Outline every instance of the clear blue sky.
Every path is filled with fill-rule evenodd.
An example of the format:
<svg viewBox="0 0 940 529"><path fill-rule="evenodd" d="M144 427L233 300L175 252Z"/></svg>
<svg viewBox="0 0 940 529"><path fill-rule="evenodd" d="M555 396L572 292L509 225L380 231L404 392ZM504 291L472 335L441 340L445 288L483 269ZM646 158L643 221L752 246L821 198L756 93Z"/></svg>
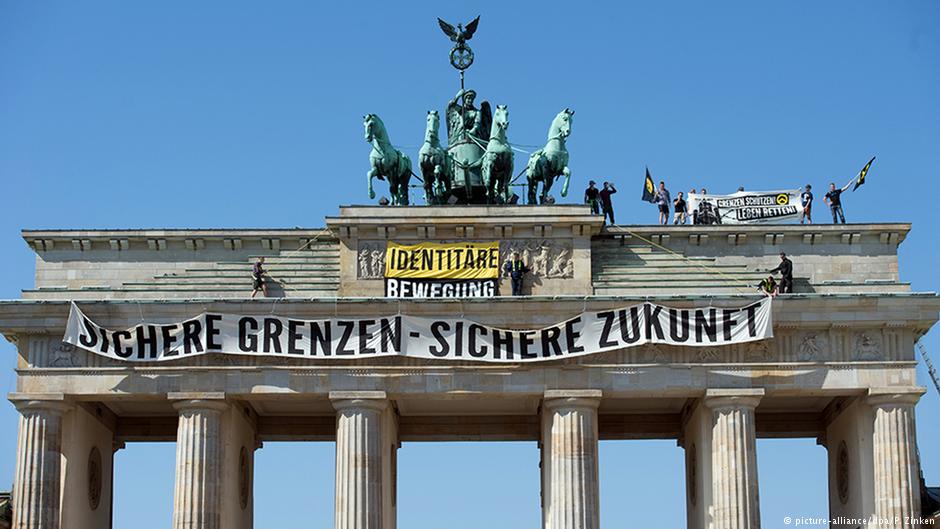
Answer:
<svg viewBox="0 0 940 529"><path fill-rule="evenodd" d="M339 204L364 203L368 148L363 139L362 114L380 113L394 141L414 157L423 137L425 111L442 108L456 90L457 76L447 63L448 42L434 20L466 21L481 13L480 29L472 42L476 60L467 82L484 98L511 108L510 140L519 144L542 144L552 117L565 106L576 110L570 146L574 198L589 179L618 182L617 215L619 222L653 223L656 209L638 200L645 165L674 192L704 185L714 192L780 188L848 181L872 154L878 156L866 186L844 199L850 221L912 221L915 227L901 250L901 276L919 291L936 291L937 225L935 211L940 163L940 3L935 1L651 2L502 2L477 5L467 2L38 2L0 0L0 298L14 298L33 281L33 255L18 235L21 228L320 226ZM538 453L533 443L502 444L405 444L400 455L399 524L406 529L538 527ZM602 527L675 528L685 525L682 451L671 442L604 442L601 449ZM256 525L259 529L327 528L332 526L333 445L269 443L258 453ZM825 450L810 441L759 441L763 526L780 527L784 515L823 515L827 512ZM117 455L116 529L167 528L172 504L173 444L131 446ZM918 435L928 482L940 485L940 399L931 387L918 409ZM0 404L0 488L8 488L13 475L16 417L12 406ZM0 339L0 390L13 390L14 347ZM940 331L934 330L925 343L940 363ZM461 502L459 493L486 487L496 492Z"/></svg>

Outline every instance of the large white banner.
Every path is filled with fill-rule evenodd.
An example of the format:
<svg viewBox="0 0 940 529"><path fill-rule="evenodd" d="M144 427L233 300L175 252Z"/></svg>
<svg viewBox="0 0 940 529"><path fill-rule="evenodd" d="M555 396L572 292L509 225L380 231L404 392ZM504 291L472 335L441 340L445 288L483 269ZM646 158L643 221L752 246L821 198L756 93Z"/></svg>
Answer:
<svg viewBox="0 0 940 529"><path fill-rule="evenodd" d="M64 341L93 353L120 361L143 362L165 361L207 354L226 354L344 360L394 355L419 358L492 362L533 362L587 355L650 343L692 346L717 346L772 338L771 299L763 299L741 307L671 308L647 302L626 308L584 312L570 319L541 329L515 330L492 327L461 318L431 318L401 315L378 317L301 320L272 315L250 316L206 312L185 321L169 324L141 324L125 330L108 330L91 321L76 304L72 304Z"/></svg>
<svg viewBox="0 0 940 529"><path fill-rule="evenodd" d="M688 197L689 209L701 224L737 224L760 223L779 223L785 221L798 219L802 208L800 200L800 189L778 191L740 192L730 195L718 195L690 193Z"/></svg>

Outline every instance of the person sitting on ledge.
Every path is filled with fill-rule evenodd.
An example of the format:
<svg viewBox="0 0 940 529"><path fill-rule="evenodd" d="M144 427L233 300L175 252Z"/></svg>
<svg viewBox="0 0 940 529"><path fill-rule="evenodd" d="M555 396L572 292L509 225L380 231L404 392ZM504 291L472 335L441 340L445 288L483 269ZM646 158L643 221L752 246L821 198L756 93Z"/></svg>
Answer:
<svg viewBox="0 0 940 529"><path fill-rule="evenodd" d="M787 258L785 253L781 251L780 255L781 263L775 268L769 271L772 274L778 272L781 274L781 279L778 290L779 293L792 293L793 281L793 266L792 261Z"/></svg>
<svg viewBox="0 0 940 529"><path fill-rule="evenodd" d="M774 275L770 275L761 281L758 287L758 290L770 297L775 298L778 293L778 286L776 281L773 276Z"/></svg>
<svg viewBox="0 0 940 529"><path fill-rule="evenodd" d="M263 256L258 258L258 259L253 266L251 274L253 282L253 290L251 298L254 298L259 291L262 291L264 297L268 297L267 285L265 277L266 272L263 268L264 258Z"/></svg>
<svg viewBox="0 0 940 529"><path fill-rule="evenodd" d="M519 252L513 252L513 257L511 261L506 262L505 267L505 274L511 276L512 296L521 296L523 283L525 274L530 271L529 267L521 260Z"/></svg>

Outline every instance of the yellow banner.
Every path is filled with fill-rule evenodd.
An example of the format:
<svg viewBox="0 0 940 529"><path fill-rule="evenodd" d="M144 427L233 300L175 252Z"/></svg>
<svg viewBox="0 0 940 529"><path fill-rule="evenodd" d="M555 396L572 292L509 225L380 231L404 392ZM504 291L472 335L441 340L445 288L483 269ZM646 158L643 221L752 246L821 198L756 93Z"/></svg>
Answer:
<svg viewBox="0 0 940 529"><path fill-rule="evenodd" d="M499 277L499 242L469 243L423 243L412 245L405 245L389 242L387 246L385 278L461 279L490 279Z"/></svg>

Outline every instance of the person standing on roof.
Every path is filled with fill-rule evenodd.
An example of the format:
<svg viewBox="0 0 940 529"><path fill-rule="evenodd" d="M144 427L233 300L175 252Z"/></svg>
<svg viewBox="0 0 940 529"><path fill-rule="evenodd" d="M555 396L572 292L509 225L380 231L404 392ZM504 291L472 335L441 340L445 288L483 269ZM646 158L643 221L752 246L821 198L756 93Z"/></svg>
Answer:
<svg viewBox="0 0 940 529"><path fill-rule="evenodd" d="M602 209L605 216L605 221L609 218L610 225L615 225L614 212L611 199L611 195L617 192L614 186L611 182L604 182L604 187L599 193L600 200Z"/></svg>
<svg viewBox="0 0 940 529"><path fill-rule="evenodd" d="M584 203L590 206L592 214L596 215L600 214L599 191L596 187L595 181L591 180L588 187L585 189L584 196Z"/></svg>

